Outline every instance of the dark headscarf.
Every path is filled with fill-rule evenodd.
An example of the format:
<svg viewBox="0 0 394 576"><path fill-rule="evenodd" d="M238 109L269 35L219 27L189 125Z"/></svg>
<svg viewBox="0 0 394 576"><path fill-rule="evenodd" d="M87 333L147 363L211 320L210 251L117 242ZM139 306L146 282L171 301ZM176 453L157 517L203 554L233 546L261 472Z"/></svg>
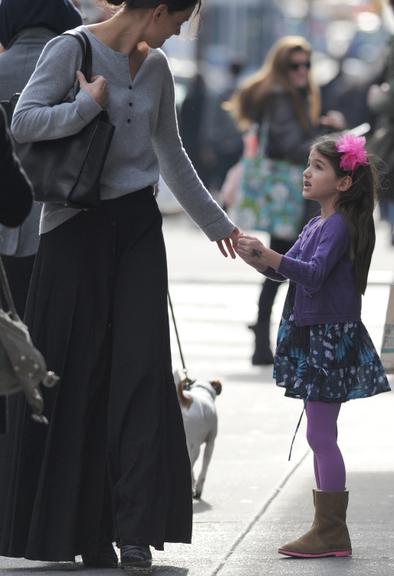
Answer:
<svg viewBox="0 0 394 576"><path fill-rule="evenodd" d="M82 19L79 12L70 0L0 0L0 42L5 49L17 34L26 28L39 27L47 28L58 34L60 34L66 30L74 28L82 24Z"/></svg>

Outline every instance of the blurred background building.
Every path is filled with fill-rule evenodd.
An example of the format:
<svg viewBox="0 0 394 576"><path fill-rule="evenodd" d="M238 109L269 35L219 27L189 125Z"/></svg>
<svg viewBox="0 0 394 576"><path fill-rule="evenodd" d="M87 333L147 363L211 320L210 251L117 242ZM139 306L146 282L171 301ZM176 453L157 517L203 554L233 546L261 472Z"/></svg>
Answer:
<svg viewBox="0 0 394 576"><path fill-rule="evenodd" d="M228 63L237 60L245 63L243 71L245 75L259 67L273 42L282 35L297 34L305 36L313 45L315 57L314 67L317 81L323 87L328 84L339 74L343 74L356 82L368 81L382 71L386 44L392 19L390 13L386 13L386 0L294 0L287 2L280 0L203 0L203 7L198 34L194 38L187 25L180 37L170 39L165 45L177 82L177 97L179 104L185 96L188 80L199 70L208 82L210 90L219 93L226 87ZM79 0L86 21L92 22L109 17L110 9L100 0Z"/></svg>

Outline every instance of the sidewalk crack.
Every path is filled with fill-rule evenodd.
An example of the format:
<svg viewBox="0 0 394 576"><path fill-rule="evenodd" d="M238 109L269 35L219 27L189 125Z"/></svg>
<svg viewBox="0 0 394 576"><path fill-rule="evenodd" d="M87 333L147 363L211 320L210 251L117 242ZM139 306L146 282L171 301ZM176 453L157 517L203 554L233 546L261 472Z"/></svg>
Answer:
<svg viewBox="0 0 394 576"><path fill-rule="evenodd" d="M284 477L279 484L274 490L271 495L264 503L259 511L235 540L225 555L211 574L211 576L217 576L225 566L229 559L251 530L267 511L279 495L287 483L304 461L310 452L309 448L288 473Z"/></svg>

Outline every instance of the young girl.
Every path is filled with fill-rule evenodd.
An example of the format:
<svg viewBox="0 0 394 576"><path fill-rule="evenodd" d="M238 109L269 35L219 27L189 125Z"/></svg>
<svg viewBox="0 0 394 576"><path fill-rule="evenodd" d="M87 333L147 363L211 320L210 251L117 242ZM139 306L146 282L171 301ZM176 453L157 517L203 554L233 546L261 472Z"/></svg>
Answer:
<svg viewBox="0 0 394 576"><path fill-rule="evenodd" d="M284 256L268 248L255 238L245 235L239 239L237 253L249 264L270 278L281 281L287 278L291 281L279 330L274 365L274 374L277 384L285 388L286 396L304 399L307 418L307 440L314 453L314 465L317 490L314 490L315 518L311 528L304 536L278 549L283 554L302 558L351 555L351 544L346 524L347 499L345 466L337 441L337 420L342 401L372 396L390 390L382 365L371 340L361 320L361 296L365 291L370 263L375 241L373 214L376 185L373 168L364 147L365 139L350 134L339 137L322 137L312 145L307 167L304 172L303 197L319 201L322 213L308 223L291 249Z"/></svg>

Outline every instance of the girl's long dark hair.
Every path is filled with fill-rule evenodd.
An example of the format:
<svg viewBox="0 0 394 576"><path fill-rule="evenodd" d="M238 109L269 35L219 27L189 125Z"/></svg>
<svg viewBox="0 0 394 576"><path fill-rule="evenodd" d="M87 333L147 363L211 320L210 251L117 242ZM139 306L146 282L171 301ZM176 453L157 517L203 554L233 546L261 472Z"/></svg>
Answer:
<svg viewBox="0 0 394 576"><path fill-rule="evenodd" d="M373 215L378 185L378 179L372 156L368 156L368 166L358 166L353 173L345 171L340 167L341 153L336 150L336 137L326 136L318 139L314 142L312 147L329 160L337 176L342 177L350 174L353 183L348 190L340 193L335 205L336 211L343 215L348 226L350 237L350 257L353 263L357 290L363 295L367 285L368 274L375 243L375 229Z"/></svg>

